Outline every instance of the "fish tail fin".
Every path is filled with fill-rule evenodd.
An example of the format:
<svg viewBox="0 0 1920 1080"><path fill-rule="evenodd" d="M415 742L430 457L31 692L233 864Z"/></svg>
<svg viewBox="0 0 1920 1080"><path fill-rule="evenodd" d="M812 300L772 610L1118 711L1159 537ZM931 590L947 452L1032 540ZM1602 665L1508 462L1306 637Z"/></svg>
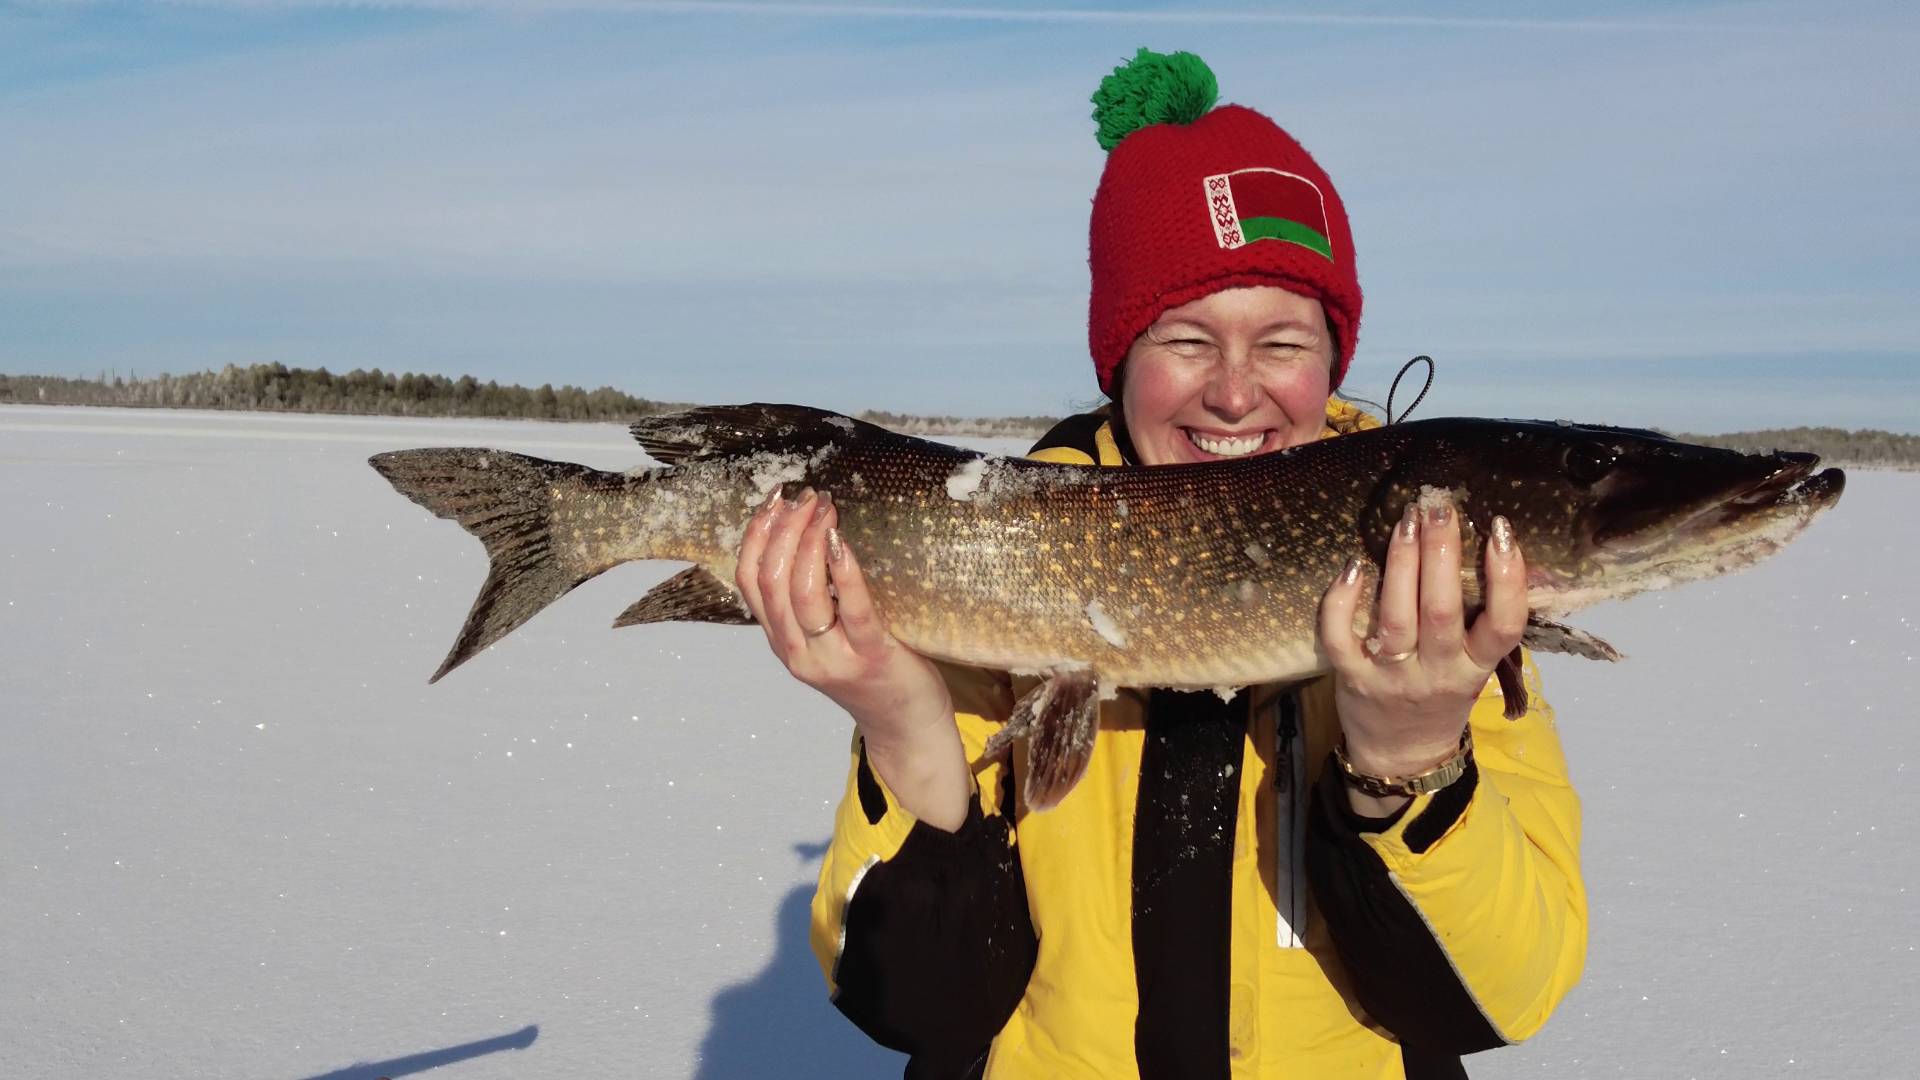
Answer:
<svg viewBox="0 0 1920 1080"><path fill-rule="evenodd" d="M582 486L623 488L629 478L580 466L487 449L437 448L381 453L368 462L402 494L442 518L455 521L483 542L489 558L488 574L452 648L429 682L435 682L580 584L613 565L584 565L556 549L553 539L553 512L557 492Z"/></svg>

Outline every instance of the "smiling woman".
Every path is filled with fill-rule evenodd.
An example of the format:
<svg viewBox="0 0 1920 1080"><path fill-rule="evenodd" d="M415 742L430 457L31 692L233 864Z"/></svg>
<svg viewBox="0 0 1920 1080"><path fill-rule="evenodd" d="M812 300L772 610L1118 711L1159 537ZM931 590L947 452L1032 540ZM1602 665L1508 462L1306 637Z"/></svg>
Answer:
<svg viewBox="0 0 1920 1080"><path fill-rule="evenodd" d="M788 671L847 710L857 726L847 783L812 909L813 944L839 1009L880 1043L913 1054L910 1077L1460 1077L1459 1056L1536 1032L1578 976L1585 952L1585 902L1578 862L1579 811L1531 661L1511 666L1526 618L1527 564L1505 517L1465 536L1449 494L1413 487L1381 522L1382 552L1303 588L1326 591L1313 634L1333 674L1295 684L1221 688L1216 694L1124 689L1096 702L1086 669L1063 664L1025 677L931 662L891 635L830 493L775 494L745 528L734 585ZM1252 458L1379 425L1332 395L1352 359L1362 304L1347 213L1329 176L1298 142L1262 114L1235 104L1214 108L1214 76L1195 56L1142 51L1094 94L1100 142L1109 152L1089 225L1089 347L1100 387L1118 407L1063 422L1032 450L1037 460L1084 465L1170 466ZM1032 531L1033 554L1085 573L1091 592L1070 599L1111 649L1128 650L1134 560L1157 560L1177 577L1204 556L1172 541L1215 527L1190 498L1119 555L1051 528ZM1199 649L1222 633L1220 608L1173 603L1159 632ZM1288 508L1318 522L1329 491L1303 484ZM948 494L969 497L983 478L960 472ZM1511 708L1490 674L1505 663ZM870 540L850 503L850 536ZM1468 606L1462 568L1480 584Z"/></svg>

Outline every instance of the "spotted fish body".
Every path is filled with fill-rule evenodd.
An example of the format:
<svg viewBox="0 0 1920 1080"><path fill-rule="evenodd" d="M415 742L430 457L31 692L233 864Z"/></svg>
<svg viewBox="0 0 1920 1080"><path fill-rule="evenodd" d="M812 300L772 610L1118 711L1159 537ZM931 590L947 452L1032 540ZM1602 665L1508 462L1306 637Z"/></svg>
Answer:
<svg viewBox="0 0 1920 1080"><path fill-rule="evenodd" d="M1740 568L1779 548L1840 495L1840 471L1813 472L1813 455L1747 455L1684 444L1646 432L1540 422L1445 419L1395 425L1241 460L1151 468L1071 466L989 456L908 437L838 415L788 405L714 407L638 422L634 435L666 467L622 475L483 449L428 449L377 455L371 463L407 496L478 534L493 557L488 579L436 680L581 582L627 560L670 559L696 564L629 608L616 625L671 620L748 621L731 584L746 520L774 488L827 490L892 632L909 647L942 660L1048 676L1018 707L1008 734L1063 745L1035 767L1055 771L1027 789L1040 806L1066 793L1090 750L1096 687L1222 688L1303 678L1327 669L1316 635L1319 597L1354 556L1376 571L1406 505L1441 489L1452 494L1471 549L1497 514L1508 517L1529 563L1530 645L1611 659L1611 647L1550 619L1597 601ZM1470 610L1480 598L1479 559L1463 558L1463 588Z"/></svg>

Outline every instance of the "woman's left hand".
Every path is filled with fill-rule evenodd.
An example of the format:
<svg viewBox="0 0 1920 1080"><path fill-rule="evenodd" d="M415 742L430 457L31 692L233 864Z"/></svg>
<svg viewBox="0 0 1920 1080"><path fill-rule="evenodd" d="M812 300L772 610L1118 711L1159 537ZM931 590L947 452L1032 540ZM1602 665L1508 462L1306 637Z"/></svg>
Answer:
<svg viewBox="0 0 1920 1080"><path fill-rule="evenodd" d="M1449 495L1409 505L1390 542L1378 594L1379 608L1373 638L1363 640L1353 629L1367 580L1357 559L1328 590L1321 605L1319 634L1335 671L1335 697L1350 762L1356 770L1377 776L1404 777L1427 771L1454 755L1473 705L1499 661L1518 645L1528 617L1525 563L1507 520L1495 517L1485 552L1485 607L1469 628L1464 625L1461 568L1463 553L1458 517ZM1355 811L1374 816L1389 815L1406 802L1406 798L1379 799L1348 789Z"/></svg>

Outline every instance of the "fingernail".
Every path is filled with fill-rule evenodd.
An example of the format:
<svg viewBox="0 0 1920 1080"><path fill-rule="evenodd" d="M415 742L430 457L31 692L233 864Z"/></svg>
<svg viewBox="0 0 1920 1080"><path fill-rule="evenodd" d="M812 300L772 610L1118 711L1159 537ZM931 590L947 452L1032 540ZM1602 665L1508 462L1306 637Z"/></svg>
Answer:
<svg viewBox="0 0 1920 1080"><path fill-rule="evenodd" d="M1362 559L1356 556L1350 559L1341 577L1342 586L1351 586L1357 583L1361 571Z"/></svg>
<svg viewBox="0 0 1920 1080"><path fill-rule="evenodd" d="M1404 513L1399 529L1399 536L1403 541L1410 542L1418 540L1419 518L1417 504L1409 503Z"/></svg>
<svg viewBox="0 0 1920 1080"><path fill-rule="evenodd" d="M819 499L814 512L816 519L824 518L832 507L832 497L830 492L824 491L819 494Z"/></svg>
<svg viewBox="0 0 1920 1080"><path fill-rule="evenodd" d="M782 500L782 492L780 486L775 485L763 501L761 505L762 509L778 506Z"/></svg>
<svg viewBox="0 0 1920 1080"><path fill-rule="evenodd" d="M1427 522L1437 527L1444 526L1449 523L1452 517L1452 507L1450 501L1439 501L1430 505L1427 509Z"/></svg>
<svg viewBox="0 0 1920 1080"><path fill-rule="evenodd" d="M803 488L799 496L791 503L791 508L796 510L815 498L816 492L810 487Z"/></svg>
<svg viewBox="0 0 1920 1080"><path fill-rule="evenodd" d="M827 543L830 560L836 563L843 563L845 559L845 548L837 526L828 528Z"/></svg>
<svg viewBox="0 0 1920 1080"><path fill-rule="evenodd" d="M1504 515L1496 515L1492 522L1492 539L1496 553L1503 558L1513 555L1515 540L1511 524Z"/></svg>

